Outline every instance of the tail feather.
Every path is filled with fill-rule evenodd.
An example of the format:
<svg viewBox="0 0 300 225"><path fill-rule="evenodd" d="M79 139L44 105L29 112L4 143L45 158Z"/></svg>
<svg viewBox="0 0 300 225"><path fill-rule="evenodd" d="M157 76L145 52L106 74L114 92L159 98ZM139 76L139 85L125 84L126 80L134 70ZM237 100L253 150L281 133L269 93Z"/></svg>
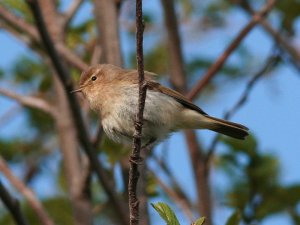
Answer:
<svg viewBox="0 0 300 225"><path fill-rule="evenodd" d="M212 121L211 122L213 121L208 128L209 129L216 132L235 138L243 140L248 134L249 136L248 130L250 130L246 127L240 124L231 122L213 117L206 115L204 116Z"/></svg>

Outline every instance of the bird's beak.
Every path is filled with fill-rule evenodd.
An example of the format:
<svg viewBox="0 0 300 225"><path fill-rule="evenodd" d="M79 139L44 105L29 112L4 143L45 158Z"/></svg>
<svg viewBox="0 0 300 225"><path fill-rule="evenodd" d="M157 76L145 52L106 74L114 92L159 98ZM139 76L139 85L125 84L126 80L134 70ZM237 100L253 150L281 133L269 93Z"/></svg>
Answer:
<svg viewBox="0 0 300 225"><path fill-rule="evenodd" d="M84 87L80 86L82 87L80 87L76 89L71 91L70 93L72 93L81 92Z"/></svg>

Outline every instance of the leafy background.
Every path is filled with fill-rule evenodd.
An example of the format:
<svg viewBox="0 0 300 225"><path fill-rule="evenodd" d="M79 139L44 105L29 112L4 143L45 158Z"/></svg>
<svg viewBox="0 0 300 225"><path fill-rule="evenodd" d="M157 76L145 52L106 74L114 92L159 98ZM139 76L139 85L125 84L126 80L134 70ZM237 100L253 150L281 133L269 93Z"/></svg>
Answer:
<svg viewBox="0 0 300 225"><path fill-rule="evenodd" d="M225 224L232 212L239 211L244 224L300 224L299 201L300 197L298 152L300 144L299 135L300 84L299 73L299 62L293 62L285 53L281 53L282 58L276 67L261 78L251 93L247 102L231 120L248 125L251 131L252 136L243 143L222 137L217 147L216 154L213 158L210 181L214 208L213 221L217 224ZM9 164L14 173L24 181L36 194L57 224L71 224L72 216L62 159L53 120L48 115L33 108L23 108L15 102L0 96L0 154ZM179 22L189 88L195 84L251 17L233 1L208 1L178 0L176 4L177 18ZM211 115L222 117L225 111L229 110L239 98L252 76L262 67L276 45L273 40L261 27L257 26L230 57L227 63L195 102ZM8 33L4 25L0 32L1 47L0 68L1 88L8 88L23 95L33 94L54 103L52 72L45 60L33 51L39 51L39 46L34 44L29 48ZM160 1L144 1L144 16L146 24L145 37L145 68L159 74L161 82L168 85L169 61L163 17ZM190 202L194 218L199 217L196 205L196 192L191 164L186 148L184 137L181 133L176 133L159 145L151 154L164 161ZM90 53L96 38L95 23L93 15L93 2L85 0L68 29L66 39L66 45L88 62L92 58ZM267 20L297 48L299 41L299 23L300 1L279 1ZM121 44L125 67L135 68L135 34L134 5L133 1L124 1L120 16L120 28ZM148 202L164 201L170 204L183 225L190 222L183 212L164 191L155 178L157 176L172 188L176 187L152 157L148 159L149 168L155 173L147 177ZM120 164L127 159L128 147L123 147L105 139L98 149L101 161L105 164L107 171L115 177L115 184L120 193L127 193L121 178ZM114 222L113 213L107 205L107 199L93 178L91 185L96 224L102 224L108 221ZM32 24L33 20L25 3L20 0L3 0L0 4ZM40 224L29 206L2 175L1 177L7 187L20 198L25 213L31 224ZM208 149L215 134L205 131L197 131L198 137L204 149ZM12 224L12 219L2 205L0 211L0 224ZM152 224L163 224L157 213L149 207L149 212ZM58 7L61 12L68 8L70 0L58 1ZM91 113L91 131L96 129L97 117ZM80 71L70 68L75 82L79 79ZM261 1L250 1L255 10L261 7ZM63 212L58 208L64 208Z"/></svg>

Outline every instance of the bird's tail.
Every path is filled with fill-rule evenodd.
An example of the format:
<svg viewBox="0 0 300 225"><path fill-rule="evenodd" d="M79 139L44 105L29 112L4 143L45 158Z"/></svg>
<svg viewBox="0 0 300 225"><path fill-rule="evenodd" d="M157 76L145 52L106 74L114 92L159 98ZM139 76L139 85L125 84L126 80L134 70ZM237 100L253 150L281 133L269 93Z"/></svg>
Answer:
<svg viewBox="0 0 300 225"><path fill-rule="evenodd" d="M208 125L207 129L226 135L234 138L243 140L249 134L248 131L249 129L246 127L240 124L231 122L213 117L206 115L205 116L206 118L210 120L209 127Z"/></svg>

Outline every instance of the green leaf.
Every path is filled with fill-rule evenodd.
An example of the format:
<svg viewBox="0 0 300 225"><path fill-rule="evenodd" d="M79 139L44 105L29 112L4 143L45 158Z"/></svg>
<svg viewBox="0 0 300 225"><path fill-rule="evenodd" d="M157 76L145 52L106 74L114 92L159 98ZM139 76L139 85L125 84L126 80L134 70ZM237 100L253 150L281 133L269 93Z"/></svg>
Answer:
<svg viewBox="0 0 300 225"><path fill-rule="evenodd" d="M153 204L151 202L151 205L159 214L165 221L167 225L180 225L178 220L175 214L172 210L167 204L162 202L157 202L159 203Z"/></svg>
<svg viewBox="0 0 300 225"><path fill-rule="evenodd" d="M254 136L253 135L249 135L246 140L240 141L242 140L237 140L230 138L222 138L221 141L229 147L230 147L231 150L236 153L245 153L250 156L253 157L257 154L257 149L258 145L256 140Z"/></svg>
<svg viewBox="0 0 300 225"><path fill-rule="evenodd" d="M226 225L239 225L241 218L240 212L238 211L237 211L233 213L229 218L226 223Z"/></svg>
<svg viewBox="0 0 300 225"><path fill-rule="evenodd" d="M198 219L193 223L191 224L193 225L203 225L205 221L205 217L202 217Z"/></svg>

